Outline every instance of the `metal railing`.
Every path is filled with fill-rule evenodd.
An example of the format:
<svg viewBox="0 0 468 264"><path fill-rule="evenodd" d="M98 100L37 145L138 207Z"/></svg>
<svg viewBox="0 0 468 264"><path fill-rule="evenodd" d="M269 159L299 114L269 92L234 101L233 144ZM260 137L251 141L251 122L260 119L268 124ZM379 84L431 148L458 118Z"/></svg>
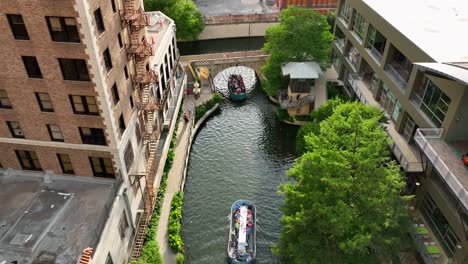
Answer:
<svg viewBox="0 0 468 264"><path fill-rule="evenodd" d="M397 84L401 89L406 89L407 85L407 80L401 76L399 72L397 71L393 65L389 64L388 63L385 67L385 70L388 74Z"/></svg>
<svg viewBox="0 0 468 264"><path fill-rule="evenodd" d="M414 241L417 249L425 264L435 264L434 260L432 258L427 251L423 241L421 237L416 233L415 229L411 229L410 234L410 235Z"/></svg>
<svg viewBox="0 0 468 264"><path fill-rule="evenodd" d="M348 74L348 76L347 81L352 88L355 93L357 97L361 102L365 104L369 104L369 103L360 89L357 84L357 81L362 81L364 76L363 72L358 74Z"/></svg>
<svg viewBox="0 0 468 264"><path fill-rule="evenodd" d="M467 191L437 153L431 145L427 139L437 139L442 140L443 128L418 128L414 137L414 139L420 148L428 159L436 169L440 175L444 180L459 200L466 210L468 210L468 193Z"/></svg>
<svg viewBox="0 0 468 264"><path fill-rule="evenodd" d="M372 46L369 48L368 49L372 57L380 64L382 61L383 57L381 53Z"/></svg>
<svg viewBox="0 0 468 264"><path fill-rule="evenodd" d="M345 40L343 39L337 38L335 42L336 46L340 49L339 50L343 51L345 46Z"/></svg>
<svg viewBox="0 0 468 264"><path fill-rule="evenodd" d="M314 96L309 94L294 101L291 100L287 97L283 99L282 99L281 95L279 100L281 108L284 109L295 107L297 107L304 104L313 102L314 100Z"/></svg>

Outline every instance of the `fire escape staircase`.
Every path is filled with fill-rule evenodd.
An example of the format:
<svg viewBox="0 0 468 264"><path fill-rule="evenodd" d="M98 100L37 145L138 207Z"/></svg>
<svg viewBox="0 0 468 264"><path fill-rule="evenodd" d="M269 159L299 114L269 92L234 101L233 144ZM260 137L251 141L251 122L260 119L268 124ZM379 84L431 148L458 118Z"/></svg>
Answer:
<svg viewBox="0 0 468 264"><path fill-rule="evenodd" d="M158 82L158 75L152 70L147 69L146 62L148 58L154 54L153 47L145 39L140 40L140 31L150 24L149 18L144 12L142 8L136 6L139 1L133 0L123 0L124 8L119 12L123 29L129 26L130 38L126 48L129 60L134 60L135 69L132 78L134 85L138 92L138 100L137 104L138 108L139 116L146 116L143 135L149 151L146 167L146 171L144 175L146 182L146 191L144 194L144 211L140 218L139 226L138 225L131 255L131 259L139 259L145 239L146 230L153 213L156 197L155 186L157 151L157 141L160 135L159 129L156 126L156 112L163 109L161 102L155 99L151 88L153 83Z"/></svg>

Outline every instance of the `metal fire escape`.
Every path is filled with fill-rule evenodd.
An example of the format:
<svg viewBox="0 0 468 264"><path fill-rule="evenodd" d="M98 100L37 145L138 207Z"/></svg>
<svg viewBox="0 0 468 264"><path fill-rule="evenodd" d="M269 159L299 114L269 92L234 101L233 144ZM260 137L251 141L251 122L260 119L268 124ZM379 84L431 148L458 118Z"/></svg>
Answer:
<svg viewBox="0 0 468 264"><path fill-rule="evenodd" d="M144 241L147 227L153 213L156 197L155 189L156 159L157 141L160 135L160 130L156 124L157 111L162 111L165 102L165 98L157 99L154 97L152 89L153 84L158 82L158 78L157 73L152 70L147 68L146 64L150 56L154 55L154 51L152 45L147 42L141 33L144 28L150 24L149 17L146 15L141 7L137 7L137 0L124 0L124 10L120 10L122 28L128 27L130 43L126 44L126 48L129 61L133 60L135 68L132 77L133 84L138 93L137 99L138 113L140 120L144 120L144 129L143 138L149 150L146 167L146 172L142 175L133 175L138 182L141 177L145 177L146 181L146 194L144 194L144 211L141 216L134 241L131 257L133 259L139 258Z"/></svg>

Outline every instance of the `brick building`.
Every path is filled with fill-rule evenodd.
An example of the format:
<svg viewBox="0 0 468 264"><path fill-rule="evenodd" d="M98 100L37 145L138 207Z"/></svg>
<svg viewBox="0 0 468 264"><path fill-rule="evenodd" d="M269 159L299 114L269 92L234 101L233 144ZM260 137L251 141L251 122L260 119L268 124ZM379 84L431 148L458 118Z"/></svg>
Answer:
<svg viewBox="0 0 468 264"><path fill-rule="evenodd" d="M106 181L114 185L116 189L110 208L102 208L107 213L105 225L96 231L98 238L94 244L88 245L94 249L92 256L94 263L104 263L109 257L118 264L129 257L134 244L138 245L133 250L134 257L138 256L146 222L150 217L174 127L186 81L185 74L178 63L179 54L176 45L174 21L159 12L144 13L141 0L95 0L33 1L14 0L0 2L0 60L2 64L0 75L0 171L9 177L26 174L50 180L56 177L70 177L99 182ZM36 251L23 259L29 263L37 257Z"/></svg>
<svg viewBox="0 0 468 264"><path fill-rule="evenodd" d="M392 140L390 147L406 176L408 193L416 195L410 210L414 223L420 228L410 232L425 263L468 263L468 166L463 164L462 157L468 153L468 47L465 34L468 24L468 6L465 0L446 1L442 0L385 1L373 0L344 0L339 2L339 9L334 30L336 39L333 49L333 65L345 85L344 90L350 97L380 108L385 112L389 120L386 130Z"/></svg>
<svg viewBox="0 0 468 264"><path fill-rule="evenodd" d="M337 0L277 0L279 5L279 8L282 9L286 8L289 6L293 6L308 7L320 12L320 13L325 14L329 11L332 11L336 9L337 5Z"/></svg>

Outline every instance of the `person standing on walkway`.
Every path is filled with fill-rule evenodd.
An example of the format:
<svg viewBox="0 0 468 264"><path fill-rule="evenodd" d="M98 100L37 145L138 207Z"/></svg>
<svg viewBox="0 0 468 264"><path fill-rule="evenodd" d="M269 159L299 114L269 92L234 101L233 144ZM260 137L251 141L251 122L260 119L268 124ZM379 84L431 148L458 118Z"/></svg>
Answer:
<svg viewBox="0 0 468 264"><path fill-rule="evenodd" d="M183 116L185 123L188 123L189 120L186 111L185 113L184 111Z"/></svg>

